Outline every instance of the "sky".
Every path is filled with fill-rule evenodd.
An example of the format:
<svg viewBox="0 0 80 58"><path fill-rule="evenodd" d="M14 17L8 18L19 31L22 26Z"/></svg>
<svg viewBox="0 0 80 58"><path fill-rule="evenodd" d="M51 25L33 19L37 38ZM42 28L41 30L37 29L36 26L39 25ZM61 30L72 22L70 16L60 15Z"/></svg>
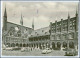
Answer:
<svg viewBox="0 0 80 58"><path fill-rule="evenodd" d="M78 11L78 2L11 2L7 1L9 2L2 2L2 18L3 18L5 6L6 4L7 15L7 19L8 21L13 23L18 24L20 25L21 15L22 12L23 20L23 24L24 26L32 28L32 22L34 18L34 29L37 29L49 26L50 22L53 22L53 24L56 20L59 21L62 19L64 20L67 19L68 15L69 12L70 17L74 17L76 12L76 8Z"/></svg>

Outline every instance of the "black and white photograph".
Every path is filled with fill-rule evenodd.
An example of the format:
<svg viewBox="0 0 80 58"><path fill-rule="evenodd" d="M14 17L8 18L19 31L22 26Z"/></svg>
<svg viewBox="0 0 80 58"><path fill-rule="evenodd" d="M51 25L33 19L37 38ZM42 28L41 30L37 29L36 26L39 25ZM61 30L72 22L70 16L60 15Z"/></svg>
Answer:
<svg viewBox="0 0 80 58"><path fill-rule="evenodd" d="M62 2L58 1L48 1L44 2L46 1L39 2L31 1L29 2L25 1L27 2L21 1L13 1L15 2L9 1L3 1L2 4L2 17L1 21L2 20L1 24L2 26L1 25L2 31L2 56L65 56L63 57L68 56L78 56L79 54L78 55L79 50L78 45L79 47L78 40L78 30L79 18L78 13L79 15L79 2L73 2L69 1L65 2L61 1Z"/></svg>

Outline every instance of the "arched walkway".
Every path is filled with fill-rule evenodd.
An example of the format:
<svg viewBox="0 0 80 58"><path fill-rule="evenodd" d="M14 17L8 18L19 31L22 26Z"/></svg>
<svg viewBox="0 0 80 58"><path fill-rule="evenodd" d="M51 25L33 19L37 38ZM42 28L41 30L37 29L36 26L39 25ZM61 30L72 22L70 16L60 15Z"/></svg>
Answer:
<svg viewBox="0 0 80 58"><path fill-rule="evenodd" d="M38 49L38 42L36 45Z"/></svg>
<svg viewBox="0 0 80 58"><path fill-rule="evenodd" d="M74 43L73 42L69 42L69 48L74 48Z"/></svg>
<svg viewBox="0 0 80 58"><path fill-rule="evenodd" d="M16 46L19 47L19 45L20 44L16 43Z"/></svg>
<svg viewBox="0 0 80 58"><path fill-rule="evenodd" d="M32 46L33 48L33 43Z"/></svg>
<svg viewBox="0 0 80 58"><path fill-rule="evenodd" d="M10 47L12 45L9 43L7 43L6 46Z"/></svg>
<svg viewBox="0 0 80 58"><path fill-rule="evenodd" d="M26 44L23 44L23 47L26 47Z"/></svg>
<svg viewBox="0 0 80 58"><path fill-rule="evenodd" d="M15 47L15 44L13 43L12 42L11 47Z"/></svg>
<svg viewBox="0 0 80 58"><path fill-rule="evenodd" d="M48 43L46 43L46 48L50 48L50 44Z"/></svg>
<svg viewBox="0 0 80 58"><path fill-rule="evenodd" d="M56 43L52 42L52 49L55 49L55 44Z"/></svg>
<svg viewBox="0 0 80 58"><path fill-rule="evenodd" d="M20 47L22 47L22 44L20 44Z"/></svg>
<svg viewBox="0 0 80 58"><path fill-rule="evenodd" d="M28 43L26 46L28 47Z"/></svg>
<svg viewBox="0 0 80 58"><path fill-rule="evenodd" d="M57 49L59 49L60 51L61 47L61 43L59 42L57 42Z"/></svg>
<svg viewBox="0 0 80 58"><path fill-rule="evenodd" d="M35 49L35 45L34 43L34 47Z"/></svg>
<svg viewBox="0 0 80 58"><path fill-rule="evenodd" d="M39 47L41 50L41 43L39 43Z"/></svg>
<svg viewBox="0 0 80 58"><path fill-rule="evenodd" d="M64 48L67 47L67 43L65 42L63 42L63 46Z"/></svg>

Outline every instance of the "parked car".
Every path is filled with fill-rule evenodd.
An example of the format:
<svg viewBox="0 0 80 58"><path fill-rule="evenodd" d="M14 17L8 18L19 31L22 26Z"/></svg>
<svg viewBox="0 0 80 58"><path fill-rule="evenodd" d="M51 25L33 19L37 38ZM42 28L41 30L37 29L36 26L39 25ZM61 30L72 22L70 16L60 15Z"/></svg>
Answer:
<svg viewBox="0 0 80 58"><path fill-rule="evenodd" d="M25 47L21 48L21 52L23 52L27 51L27 52L31 50L28 48L23 48Z"/></svg>
<svg viewBox="0 0 80 58"><path fill-rule="evenodd" d="M67 49L65 53L65 56L73 56L77 55L78 52L74 49Z"/></svg>
<svg viewBox="0 0 80 58"><path fill-rule="evenodd" d="M67 47L63 49L63 51L67 51L68 48Z"/></svg>
<svg viewBox="0 0 80 58"><path fill-rule="evenodd" d="M6 47L5 50L13 51L12 50L14 49L11 47Z"/></svg>
<svg viewBox="0 0 80 58"><path fill-rule="evenodd" d="M47 49L42 50L42 54L52 53L51 52L53 51L49 48L45 48Z"/></svg>
<svg viewBox="0 0 80 58"><path fill-rule="evenodd" d="M17 47L13 47L13 50L21 50L21 48L20 48L16 46Z"/></svg>
<svg viewBox="0 0 80 58"><path fill-rule="evenodd" d="M4 51L6 48L6 47L3 43L2 48Z"/></svg>

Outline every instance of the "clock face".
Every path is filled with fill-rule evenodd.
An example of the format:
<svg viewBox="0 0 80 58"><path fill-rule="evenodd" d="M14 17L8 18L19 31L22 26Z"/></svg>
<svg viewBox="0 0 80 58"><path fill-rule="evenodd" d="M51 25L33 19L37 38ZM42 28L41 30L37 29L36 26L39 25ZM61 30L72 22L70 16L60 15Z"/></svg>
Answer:
<svg viewBox="0 0 80 58"><path fill-rule="evenodd" d="M15 30L18 31L20 29L17 27L15 27Z"/></svg>

